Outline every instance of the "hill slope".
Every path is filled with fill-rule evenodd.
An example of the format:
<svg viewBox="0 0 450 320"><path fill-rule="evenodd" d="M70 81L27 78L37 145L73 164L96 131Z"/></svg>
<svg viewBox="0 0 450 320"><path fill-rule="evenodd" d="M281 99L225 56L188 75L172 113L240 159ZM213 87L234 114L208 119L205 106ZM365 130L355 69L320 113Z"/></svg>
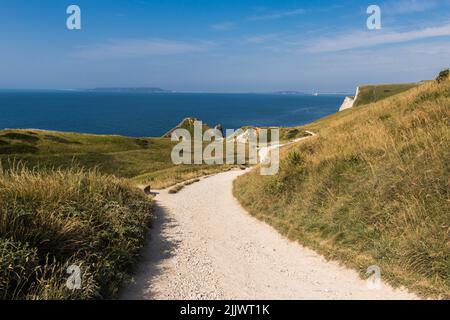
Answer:
<svg viewBox="0 0 450 320"><path fill-rule="evenodd" d="M433 83L423 84L416 88L378 102L338 113L301 128L315 131L319 136L282 150L280 174L273 176L259 176L256 170L236 180L234 193L243 205L254 215L270 224L287 236L317 250L330 258L339 260L364 274L368 266L377 265L381 268L382 278L394 285L403 285L425 296L450 297L450 216L449 178L450 140L449 118L450 112L450 80L439 84Z"/></svg>
<svg viewBox="0 0 450 320"><path fill-rule="evenodd" d="M194 118L189 118L191 117L183 119L177 126L176 126L163 135L164 138L171 138L173 132L177 129L184 129L188 131L191 135L191 136L193 140L194 134L194 123L197 121L201 121L201 120ZM202 132L206 131L207 130L211 128L206 124L206 123L202 123Z"/></svg>
<svg viewBox="0 0 450 320"><path fill-rule="evenodd" d="M112 174L118 177L133 178L136 182L144 184L151 183L154 188L166 187L180 181L208 173L219 172L227 166L186 165L178 166L173 164L170 156L172 148L176 143L167 138L135 138L111 135L98 135L38 130L0 130L0 163L3 168L8 169L12 167L14 163L20 162L29 168L51 169L56 168L68 169L78 166L88 169L97 168L101 173Z"/></svg>
<svg viewBox="0 0 450 320"><path fill-rule="evenodd" d="M402 84L397 84L375 85L368 85L359 87L359 93L357 98L354 104L354 108L355 107L361 106L369 103L373 103L400 93L402 93L413 88L417 87L419 85L416 83L406 83Z"/></svg>

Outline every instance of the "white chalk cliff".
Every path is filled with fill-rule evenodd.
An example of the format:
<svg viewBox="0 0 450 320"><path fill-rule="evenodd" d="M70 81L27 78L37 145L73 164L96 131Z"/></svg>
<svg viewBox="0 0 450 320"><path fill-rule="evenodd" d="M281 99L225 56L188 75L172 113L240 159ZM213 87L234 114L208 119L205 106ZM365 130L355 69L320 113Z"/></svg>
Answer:
<svg viewBox="0 0 450 320"><path fill-rule="evenodd" d="M355 102L358 97L359 93L359 87L357 87L355 96L349 96L345 97L345 98L339 110L340 111L342 111L353 107Z"/></svg>

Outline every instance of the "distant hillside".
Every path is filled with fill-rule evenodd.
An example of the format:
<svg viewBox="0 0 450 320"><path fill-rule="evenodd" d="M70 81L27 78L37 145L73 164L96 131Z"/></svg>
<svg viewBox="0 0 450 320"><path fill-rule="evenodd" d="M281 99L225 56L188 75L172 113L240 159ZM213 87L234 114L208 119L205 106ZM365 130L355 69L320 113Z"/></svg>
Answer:
<svg viewBox="0 0 450 320"><path fill-rule="evenodd" d="M442 80L440 84L436 82L409 85L366 87L359 107L335 114L298 129L314 131L319 136L281 150L280 172L274 176L261 176L256 169L235 181L234 193L244 207L256 217L270 224L284 235L360 271L364 277L369 266L376 265L382 269L382 278L395 286L402 285L426 297L450 298L450 216L450 169L449 165L450 153L450 80ZM380 100L372 104L362 105L375 100ZM388 94L393 96L379 101ZM410 89L409 91L392 95Z"/></svg>
<svg viewBox="0 0 450 320"><path fill-rule="evenodd" d="M24 130L13 129L15 130L0 130L0 168L9 169L20 162L30 169L37 167L43 170L48 170L53 168L70 169L76 167L82 167L88 169L96 168L103 174L113 174L118 177L131 178L138 183L150 184L155 188L164 187L194 177L223 170L225 166L189 165L177 166L172 163L170 154L175 143L166 138L136 138L112 135L101 135L72 133L30 129Z"/></svg>
<svg viewBox="0 0 450 320"><path fill-rule="evenodd" d="M108 92L139 93L170 93L174 91L172 91L163 89L156 87L138 87L134 88L126 87L105 87L103 88L99 88L89 89L86 91L97 92Z"/></svg>
<svg viewBox="0 0 450 320"><path fill-rule="evenodd" d="M376 102L394 95L404 92L413 88L417 87L419 85L416 83L406 83L404 84L397 84L375 85L368 85L359 87L359 93L357 98L353 106L356 107L370 103Z"/></svg>
<svg viewBox="0 0 450 320"><path fill-rule="evenodd" d="M305 94L304 92L296 91L292 91L286 90L288 91L279 91L275 92L275 94L286 95L301 95Z"/></svg>

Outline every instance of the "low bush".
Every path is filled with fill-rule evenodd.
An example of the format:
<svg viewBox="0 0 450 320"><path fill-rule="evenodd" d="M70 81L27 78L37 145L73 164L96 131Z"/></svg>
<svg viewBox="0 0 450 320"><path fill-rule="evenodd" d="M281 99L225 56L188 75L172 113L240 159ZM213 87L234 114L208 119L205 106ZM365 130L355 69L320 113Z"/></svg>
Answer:
<svg viewBox="0 0 450 320"><path fill-rule="evenodd" d="M441 71L436 79L437 82L440 83L444 82L445 80L449 79L450 75L450 69L446 69L446 70Z"/></svg>

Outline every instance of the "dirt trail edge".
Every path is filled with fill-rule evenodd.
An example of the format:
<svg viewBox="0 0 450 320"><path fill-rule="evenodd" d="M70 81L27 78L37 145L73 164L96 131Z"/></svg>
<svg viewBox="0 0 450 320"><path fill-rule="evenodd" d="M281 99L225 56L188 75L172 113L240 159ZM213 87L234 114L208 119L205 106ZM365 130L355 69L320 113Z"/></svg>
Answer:
<svg viewBox="0 0 450 320"><path fill-rule="evenodd" d="M230 171L206 178L192 185L186 187L177 194L169 194L167 190L161 190L155 199L156 216L147 246L143 251L143 257L132 284L127 285L122 291L121 299L416 299L415 295L402 290L395 290L384 284L377 290L369 290L364 280L360 279L356 272L345 268L334 262L329 262L315 252L284 238L268 225L250 216L240 205L231 192L233 180L246 171Z"/></svg>

